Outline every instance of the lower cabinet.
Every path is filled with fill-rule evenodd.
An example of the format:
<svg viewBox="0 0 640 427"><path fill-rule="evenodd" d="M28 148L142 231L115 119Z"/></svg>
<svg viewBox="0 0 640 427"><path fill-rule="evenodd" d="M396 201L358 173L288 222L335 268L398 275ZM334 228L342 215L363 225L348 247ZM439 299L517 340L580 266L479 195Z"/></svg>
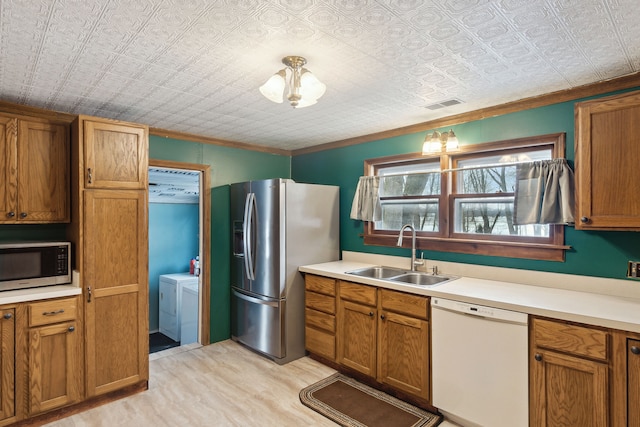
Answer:
<svg viewBox="0 0 640 427"><path fill-rule="evenodd" d="M11 420L16 414L15 373L16 348L15 347L15 308L4 308L0 310L0 369L1 373L0 378L0 424L4 425L6 421Z"/></svg>
<svg viewBox="0 0 640 427"><path fill-rule="evenodd" d="M310 352L316 354L333 362L336 358L336 280L329 278L311 275L307 275L305 279L305 348Z"/></svg>
<svg viewBox="0 0 640 427"><path fill-rule="evenodd" d="M573 426L578 427L640 427L640 334L541 318L533 318L531 324L530 395L530 426L535 427Z"/></svg>
<svg viewBox="0 0 640 427"><path fill-rule="evenodd" d="M640 337L635 336L635 339L628 339L626 351L627 357L627 365L623 375L626 379L627 389L627 412L628 416L627 425L632 426L640 426Z"/></svg>
<svg viewBox="0 0 640 427"><path fill-rule="evenodd" d="M613 424L615 427L619 426L640 427L640 334L618 331L614 331L613 338L613 355L614 359L613 372L612 406L613 410Z"/></svg>
<svg viewBox="0 0 640 427"><path fill-rule="evenodd" d="M394 389L426 400L430 399L430 341L428 317L429 301L427 297L322 277L306 274L306 347L308 351L373 379ZM329 333L335 323L318 321L318 314L328 315L334 312L337 323L334 335ZM320 298L318 283L330 280L333 296L322 290L328 299ZM331 357L334 341L336 347L335 358Z"/></svg>
<svg viewBox="0 0 640 427"><path fill-rule="evenodd" d="M429 299L426 297L382 289L379 290L381 308L378 323L378 381L382 382L402 391L430 400L430 340L429 325L427 316Z"/></svg>
<svg viewBox="0 0 640 427"><path fill-rule="evenodd" d="M77 298L57 300L33 303L29 304L28 356L29 363L28 382L29 398L27 414L30 416L77 402L81 399L82 363L81 333L78 329L77 313L78 302Z"/></svg>
<svg viewBox="0 0 640 427"><path fill-rule="evenodd" d="M32 302L19 303L0 307L0 368L3 372L0 376L0 425L9 425L21 420L78 402L83 398L82 382L84 377L83 360L83 343L79 310L80 296Z"/></svg>
<svg viewBox="0 0 640 427"><path fill-rule="evenodd" d="M337 334L338 350L338 363L370 377L376 377L377 310L376 306L377 300L377 288L340 281L339 286L338 313L338 330Z"/></svg>

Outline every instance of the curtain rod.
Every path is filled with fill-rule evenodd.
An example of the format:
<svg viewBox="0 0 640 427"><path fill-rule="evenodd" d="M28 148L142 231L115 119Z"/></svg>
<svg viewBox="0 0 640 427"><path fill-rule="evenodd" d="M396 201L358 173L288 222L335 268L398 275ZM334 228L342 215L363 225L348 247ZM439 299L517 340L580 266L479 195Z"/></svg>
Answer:
<svg viewBox="0 0 640 427"><path fill-rule="evenodd" d="M418 172L398 173L393 173L384 175L380 175L381 178L387 177L420 174L425 174L444 173L480 169L485 169L499 167L504 167L530 163L534 163L536 161L522 161L518 162L507 162L490 164L484 165L472 166L457 168L452 168L441 170L434 170ZM547 159L550 160L559 160L557 159Z"/></svg>

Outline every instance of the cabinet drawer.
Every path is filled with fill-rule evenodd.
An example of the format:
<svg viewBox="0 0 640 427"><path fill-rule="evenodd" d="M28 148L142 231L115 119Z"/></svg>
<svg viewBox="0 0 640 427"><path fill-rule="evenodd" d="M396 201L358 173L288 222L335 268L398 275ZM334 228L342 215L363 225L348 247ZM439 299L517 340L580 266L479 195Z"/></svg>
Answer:
<svg viewBox="0 0 640 427"><path fill-rule="evenodd" d="M65 299L49 301L45 301L29 304L28 308L29 316L29 327L56 323L71 320L75 320L77 315L77 298L68 298L70 299Z"/></svg>
<svg viewBox="0 0 640 427"><path fill-rule="evenodd" d="M334 360L336 355L335 348L335 335L312 328L306 327L305 330L305 347L309 352Z"/></svg>
<svg viewBox="0 0 640 427"><path fill-rule="evenodd" d="M325 313L334 314L336 313L335 297L320 294L313 292L305 292L305 306Z"/></svg>
<svg viewBox="0 0 640 427"><path fill-rule="evenodd" d="M533 321L533 338L536 346L560 351L576 355L588 357L608 361L608 332L593 328L534 318Z"/></svg>
<svg viewBox="0 0 640 427"><path fill-rule="evenodd" d="M381 289L381 305L383 309L399 313L426 320L428 319L428 305L429 301L428 297L404 293L385 289Z"/></svg>
<svg viewBox="0 0 640 427"><path fill-rule="evenodd" d="M335 333L336 319L334 315L328 314L319 311L307 308L305 310L305 322L306 326L312 326L321 329L325 330L328 332Z"/></svg>
<svg viewBox="0 0 640 427"><path fill-rule="evenodd" d="M370 286L362 285L349 282L340 281L340 289L339 291L341 299L349 300L363 304L374 306L376 305L377 297L376 299L377 292L377 288Z"/></svg>
<svg viewBox="0 0 640 427"><path fill-rule="evenodd" d="M323 294L335 296L336 292L336 280L330 278L307 274L305 277L305 284L306 290L315 292Z"/></svg>

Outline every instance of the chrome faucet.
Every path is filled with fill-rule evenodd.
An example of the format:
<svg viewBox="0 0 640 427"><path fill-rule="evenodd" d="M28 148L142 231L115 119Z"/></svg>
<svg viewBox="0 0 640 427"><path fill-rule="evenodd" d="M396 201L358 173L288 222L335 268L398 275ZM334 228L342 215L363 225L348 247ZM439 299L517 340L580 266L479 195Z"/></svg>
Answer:
<svg viewBox="0 0 640 427"><path fill-rule="evenodd" d="M403 238L403 233L406 228L411 229L412 233L412 242L411 263L411 271L416 271L416 266L420 266L424 264L424 260L416 260L416 232L414 227L410 224L405 224L400 230L399 237L397 242L397 246L400 247L402 246Z"/></svg>

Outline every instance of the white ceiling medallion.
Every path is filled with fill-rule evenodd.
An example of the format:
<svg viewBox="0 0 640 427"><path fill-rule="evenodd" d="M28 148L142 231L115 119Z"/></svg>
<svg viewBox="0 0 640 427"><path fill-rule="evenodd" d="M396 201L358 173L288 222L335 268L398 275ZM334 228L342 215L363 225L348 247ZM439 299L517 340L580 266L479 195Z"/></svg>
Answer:
<svg viewBox="0 0 640 427"><path fill-rule="evenodd" d="M287 85L287 70L289 75L287 99L293 108L303 108L315 104L320 97L326 92L326 86L322 83L307 69L302 67L306 64L306 59L299 56L287 56L282 59L282 63L287 66L268 79L266 83L259 88L260 92L268 99L277 103L282 103L285 89Z"/></svg>

